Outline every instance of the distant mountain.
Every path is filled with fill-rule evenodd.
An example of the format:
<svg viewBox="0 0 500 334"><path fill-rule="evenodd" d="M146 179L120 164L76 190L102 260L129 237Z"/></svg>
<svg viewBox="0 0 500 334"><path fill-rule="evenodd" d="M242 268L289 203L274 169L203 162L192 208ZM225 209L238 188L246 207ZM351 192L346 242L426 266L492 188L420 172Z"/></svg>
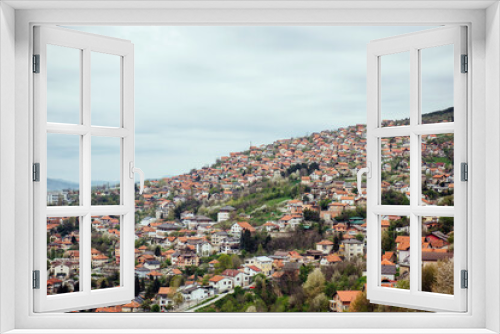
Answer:
<svg viewBox="0 0 500 334"><path fill-rule="evenodd" d="M79 188L79 184L75 182L66 181L66 180L48 178L47 181L47 190L50 191L59 191L65 189L74 189L78 190ZM104 181L98 180L96 181L92 181L91 184L92 187L99 186L108 185L112 187L120 183L118 182L120 181Z"/></svg>
<svg viewBox="0 0 500 334"><path fill-rule="evenodd" d="M54 179L48 178L47 181L47 190L50 191L59 191L65 189L78 189L79 187L78 183L76 183L59 179Z"/></svg>
<svg viewBox="0 0 500 334"><path fill-rule="evenodd" d="M422 119L423 123L427 124L432 123L437 123L443 120L445 120L449 122L453 122L454 120L454 107L450 107L443 110L431 112L432 113L422 114Z"/></svg>
<svg viewBox="0 0 500 334"><path fill-rule="evenodd" d="M449 122L454 122L454 107L448 107L448 108L441 110L436 111L422 114L422 124L440 123L444 121ZM404 126L410 124L410 118L404 118L406 119L394 120L383 120L382 122L383 126L387 126L388 124L392 124L392 126Z"/></svg>

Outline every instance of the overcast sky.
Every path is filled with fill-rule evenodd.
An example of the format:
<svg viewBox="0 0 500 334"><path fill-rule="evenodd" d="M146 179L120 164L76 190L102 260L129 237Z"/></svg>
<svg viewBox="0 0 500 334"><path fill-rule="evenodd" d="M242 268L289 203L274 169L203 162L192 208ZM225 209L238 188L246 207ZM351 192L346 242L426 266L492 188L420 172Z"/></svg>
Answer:
<svg viewBox="0 0 500 334"><path fill-rule="evenodd" d="M135 44L135 98L136 166L143 169L148 179L180 174L215 162L216 158L232 152L246 150L250 144L257 145L270 143L278 139L302 136L313 132L366 122L366 48L369 41L426 29L430 27L230 27L181 27L78 27L73 29L130 40ZM116 118L117 72L114 56L102 57L94 55L92 74L92 117L94 125L113 125ZM438 110L451 106L453 98L451 64L445 60L451 49L444 47L423 59L424 111ZM408 80L401 70L409 67L407 58L391 56L399 59L383 61L383 118L399 118L408 114ZM76 90L68 60L77 58L58 56L56 51L52 56L54 67L61 67L60 75L49 77L48 119L64 119L71 111L70 89ZM76 181L74 172L68 172L70 155L65 154L69 140L52 140L53 153L49 153L49 177ZM111 164L111 152L116 152L116 145L109 146L103 141L93 157L93 180L117 180L117 166ZM444 59L439 61L424 60L433 58Z"/></svg>

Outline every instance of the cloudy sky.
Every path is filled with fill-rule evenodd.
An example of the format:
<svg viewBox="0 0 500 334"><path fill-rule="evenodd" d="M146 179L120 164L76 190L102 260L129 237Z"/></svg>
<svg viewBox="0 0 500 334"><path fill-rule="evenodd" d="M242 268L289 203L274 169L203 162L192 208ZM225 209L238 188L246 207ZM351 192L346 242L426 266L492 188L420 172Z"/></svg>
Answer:
<svg viewBox="0 0 500 334"><path fill-rule="evenodd" d="M147 179L179 174L215 162L216 158L232 152L246 150L249 146L270 143L277 139L301 136L317 131L366 122L366 48L369 41L431 28L429 27L283 27L279 26L265 27L188 27L71 27L78 30L130 40L135 44L135 95L136 165L145 171ZM92 74L92 124L97 125L112 125L117 116L116 101L117 92L116 59L94 55ZM451 47L441 47L422 59L424 111L439 110L452 105L450 62L446 62ZM408 67L408 60L403 56L389 56L395 59L383 59L382 100L383 118L399 118L408 114ZM54 69L52 79L52 98L49 91L48 113L50 120L65 119L71 112L69 107L72 103L69 91L76 89L68 59L55 52L52 57L54 68L60 67L60 74ZM102 141L93 145L93 180L117 180L117 165L112 164L112 153L117 151L116 145ZM53 154L49 153L49 176L75 181L75 173L68 172L68 160L78 159L64 153L70 141L52 140Z"/></svg>

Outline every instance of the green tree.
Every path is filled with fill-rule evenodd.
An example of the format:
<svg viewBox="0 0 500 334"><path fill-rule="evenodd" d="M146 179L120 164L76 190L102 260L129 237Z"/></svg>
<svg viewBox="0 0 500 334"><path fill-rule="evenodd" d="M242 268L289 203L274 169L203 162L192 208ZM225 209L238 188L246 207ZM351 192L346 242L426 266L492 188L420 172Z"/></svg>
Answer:
<svg viewBox="0 0 500 334"><path fill-rule="evenodd" d="M435 284L436 280L437 270L436 266L432 265L427 265L422 268L422 291L432 292L433 285Z"/></svg>
<svg viewBox="0 0 500 334"><path fill-rule="evenodd" d="M155 304L151 306L151 312L160 312L160 308L158 304Z"/></svg>
<svg viewBox="0 0 500 334"><path fill-rule="evenodd" d="M150 299L144 299L141 305L141 308L145 311L149 311L151 308L151 304L152 304Z"/></svg>
<svg viewBox="0 0 500 334"><path fill-rule="evenodd" d="M328 209L328 205L332 202L332 200L327 198L328 199L323 199L319 201L319 205L321 209L322 210L326 210Z"/></svg>
<svg viewBox="0 0 500 334"><path fill-rule="evenodd" d="M302 283L304 283L307 281L309 273L313 270L312 266L308 265L306 266L301 266L299 270L299 277Z"/></svg>
<svg viewBox="0 0 500 334"><path fill-rule="evenodd" d="M226 254L222 254L218 259L219 262L218 267L221 271L223 271L227 269L231 269L232 267L232 260L230 256Z"/></svg>
<svg viewBox="0 0 500 334"><path fill-rule="evenodd" d="M178 306L184 302L184 298L182 294L180 292L176 292L178 293L175 293L173 297L173 301L176 306Z"/></svg>
<svg viewBox="0 0 500 334"><path fill-rule="evenodd" d="M406 289L409 290L410 288L410 281L405 279L406 280L399 280L396 284L396 288L402 289Z"/></svg>
<svg viewBox="0 0 500 334"><path fill-rule="evenodd" d="M438 293L449 294L454 295L454 274L453 270L454 264L452 259L447 259L445 260L441 260L437 262L437 267L436 280L433 286L432 291Z"/></svg>
<svg viewBox="0 0 500 334"><path fill-rule="evenodd" d="M139 277L137 276L135 276L135 296L138 296L141 290Z"/></svg>
<svg viewBox="0 0 500 334"><path fill-rule="evenodd" d="M160 257L162 254L162 250L160 246L158 246L160 245L156 246L155 251L154 253L156 257Z"/></svg>
<svg viewBox="0 0 500 334"><path fill-rule="evenodd" d="M245 312L257 312L257 310L255 306L254 305L250 305L246 310Z"/></svg>
<svg viewBox="0 0 500 334"><path fill-rule="evenodd" d="M317 295L310 301L309 306L309 312L327 312L328 310L328 306L329 302L328 299L324 293L320 293Z"/></svg>
<svg viewBox="0 0 500 334"><path fill-rule="evenodd" d="M367 296L366 292L363 292L358 294L358 295L350 305L349 308L349 312L374 312L376 308L376 305L370 303L368 299L367 300Z"/></svg>
<svg viewBox="0 0 500 334"><path fill-rule="evenodd" d="M318 211L306 209L306 210L303 211L304 220L306 221L310 221L319 222L320 220L320 214Z"/></svg>
<svg viewBox="0 0 500 334"><path fill-rule="evenodd" d="M384 232L382 235L382 250L385 251L392 251L395 245L395 239L392 237L390 232L388 231L384 231Z"/></svg>
<svg viewBox="0 0 500 334"><path fill-rule="evenodd" d="M316 268L309 274L307 280L304 284L303 288L305 293L308 298L312 300L314 298L324 291L325 285L325 279L324 275L321 270L322 269Z"/></svg>

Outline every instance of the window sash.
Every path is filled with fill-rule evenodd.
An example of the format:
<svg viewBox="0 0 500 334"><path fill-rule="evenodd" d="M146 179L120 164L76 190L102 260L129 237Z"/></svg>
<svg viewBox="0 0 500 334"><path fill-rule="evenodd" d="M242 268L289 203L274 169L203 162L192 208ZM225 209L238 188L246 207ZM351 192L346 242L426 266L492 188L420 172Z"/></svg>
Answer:
<svg viewBox="0 0 500 334"><path fill-rule="evenodd" d="M128 41L73 31L68 29L40 26L34 28L34 54L40 54L40 73L34 74L34 161L40 163L40 182L34 182L34 270L40 270L40 289L34 290L34 312L63 311L127 302L133 299L134 239L134 181L129 175L129 163L134 161L133 68L133 45ZM80 65L80 124L47 123L47 93L46 48L48 44L68 47L81 50ZM64 294L47 296L46 290L47 284L46 263L47 259L46 228L46 217L70 217L80 217L80 242L79 273L80 291ZM51 133L76 135L80 137L80 157L79 206L46 207L47 186L47 141L46 136ZM121 66L120 128L96 127L91 124L90 92L91 52L99 52L120 56ZM121 215L120 258L120 287L97 290L91 290L91 215ZM115 137L120 139L120 205L112 206L91 206L91 136Z"/></svg>
<svg viewBox="0 0 500 334"><path fill-rule="evenodd" d="M460 164L467 161L467 127L466 123L467 93L467 76L461 73L461 54L467 54L465 39L466 27L453 26L434 29L370 42L368 49L368 78L367 97L368 101L367 142L367 162L371 165L372 171L367 183L367 233L368 237L367 260L368 275L367 280L367 295L369 300L375 303L434 311L456 311L463 312L467 310L467 289L461 289L460 270L467 270L467 188L466 183L460 181ZM454 44L454 123L419 124L420 104L420 70L419 49ZM421 286L421 216L441 216L454 217L454 295L448 295L419 291ZM454 185L454 207L420 206L421 186L421 144L420 135L454 133ZM406 51L410 52L410 126L381 127L380 88L380 56ZM378 215L405 215L410 217L410 290L390 288L380 286L381 239L382 233ZM394 205L380 205L381 191L381 137L410 136L410 206Z"/></svg>

